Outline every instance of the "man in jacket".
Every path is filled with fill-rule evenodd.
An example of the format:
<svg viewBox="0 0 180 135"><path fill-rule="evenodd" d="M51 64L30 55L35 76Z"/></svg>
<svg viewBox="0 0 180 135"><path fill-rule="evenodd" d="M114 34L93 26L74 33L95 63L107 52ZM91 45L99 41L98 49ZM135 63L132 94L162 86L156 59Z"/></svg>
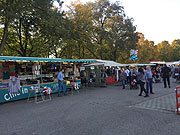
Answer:
<svg viewBox="0 0 180 135"><path fill-rule="evenodd" d="M169 67L168 68L166 64L164 64L162 69L162 73L161 71L164 83L164 88L168 87L167 86L166 81L168 82L169 89L170 87L170 77L171 71Z"/></svg>

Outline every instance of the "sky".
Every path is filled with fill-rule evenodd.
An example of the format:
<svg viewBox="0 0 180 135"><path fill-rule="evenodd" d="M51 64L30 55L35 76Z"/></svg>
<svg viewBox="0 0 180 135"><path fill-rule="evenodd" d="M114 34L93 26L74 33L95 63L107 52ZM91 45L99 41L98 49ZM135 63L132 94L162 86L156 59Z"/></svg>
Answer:
<svg viewBox="0 0 180 135"><path fill-rule="evenodd" d="M140 32L144 34L146 39L153 41L157 44L165 40L169 41L169 43L176 39L180 39L180 16L179 18L180 10L180 0L110 0L111 2L120 1L122 6L124 7L125 13L127 16L134 19L134 23L137 27L137 32ZM65 7L70 4L72 0L64 0L63 8L66 9ZM90 1L96 1L94 0L82 0L80 1L84 3Z"/></svg>

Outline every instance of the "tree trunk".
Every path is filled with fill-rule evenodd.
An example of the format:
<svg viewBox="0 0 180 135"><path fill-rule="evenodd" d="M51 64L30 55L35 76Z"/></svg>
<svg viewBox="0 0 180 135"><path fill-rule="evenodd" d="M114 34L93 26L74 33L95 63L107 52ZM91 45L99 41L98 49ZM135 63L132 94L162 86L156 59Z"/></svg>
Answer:
<svg viewBox="0 0 180 135"><path fill-rule="evenodd" d="M54 50L55 54L55 58L58 58L58 53L56 49L56 47Z"/></svg>
<svg viewBox="0 0 180 135"><path fill-rule="evenodd" d="M79 54L79 60L81 57L81 48L80 44L78 46L79 52L78 56Z"/></svg>
<svg viewBox="0 0 180 135"><path fill-rule="evenodd" d="M6 43L8 33L8 29L9 23L7 17L5 20L5 23L3 31L3 35L0 46L0 56L1 56L4 49L4 47Z"/></svg>
<svg viewBox="0 0 180 135"><path fill-rule="evenodd" d="M116 47L113 53L113 61L116 61L117 59L117 49Z"/></svg>
<svg viewBox="0 0 180 135"><path fill-rule="evenodd" d="M19 34L18 35L19 41L20 49L22 53L23 58L24 56L24 50L22 40L22 32L21 34L22 30L21 32L22 26L22 19L20 17L19 22L19 29L18 27L17 31Z"/></svg>
<svg viewBox="0 0 180 135"><path fill-rule="evenodd" d="M100 59L99 58L91 49L87 48L87 49L96 59Z"/></svg>
<svg viewBox="0 0 180 135"><path fill-rule="evenodd" d="M102 35L99 42L100 48L99 55L101 60L102 58L103 60L102 51L102 39L103 41Z"/></svg>
<svg viewBox="0 0 180 135"><path fill-rule="evenodd" d="M84 60L85 52L84 54L85 48L83 46L83 58Z"/></svg>

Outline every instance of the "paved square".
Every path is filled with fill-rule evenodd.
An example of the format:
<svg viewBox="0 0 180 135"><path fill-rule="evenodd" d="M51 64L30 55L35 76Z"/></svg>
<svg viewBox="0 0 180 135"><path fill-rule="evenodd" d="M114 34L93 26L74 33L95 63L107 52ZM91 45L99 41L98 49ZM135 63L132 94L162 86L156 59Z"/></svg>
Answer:
<svg viewBox="0 0 180 135"><path fill-rule="evenodd" d="M180 117L175 112L175 86L180 85L172 81L172 88L164 89L162 83L153 84L154 94L147 98L141 97L138 96L140 90L131 90L127 87L126 89L122 89L122 86L109 86L106 88L101 88L95 87L93 88L81 89L80 92L73 95L69 95L61 97L57 97L57 94L52 95L52 99L53 100L37 104L33 102L29 103L27 100L23 100L1 104L0 105L0 135L178 135L180 132Z"/></svg>
<svg viewBox="0 0 180 135"><path fill-rule="evenodd" d="M138 104L134 105L134 107L142 108L147 109L158 110L162 111L166 111L175 112L176 110L176 97L175 93L170 93L172 94L168 94L163 96L148 100Z"/></svg>

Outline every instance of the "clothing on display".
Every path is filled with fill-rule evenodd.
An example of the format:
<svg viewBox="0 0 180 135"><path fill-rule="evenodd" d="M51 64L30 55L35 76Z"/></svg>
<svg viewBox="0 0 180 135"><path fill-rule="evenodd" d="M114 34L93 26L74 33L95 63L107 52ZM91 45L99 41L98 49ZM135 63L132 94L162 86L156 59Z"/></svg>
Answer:
<svg viewBox="0 0 180 135"><path fill-rule="evenodd" d="M20 79L15 77L14 75L13 77L11 76L9 80L9 82L8 89L10 93L19 93L20 91Z"/></svg>
<svg viewBox="0 0 180 135"><path fill-rule="evenodd" d="M3 79L3 72L0 72L0 79Z"/></svg>
<svg viewBox="0 0 180 135"><path fill-rule="evenodd" d="M0 88L4 88L8 87L8 81L0 81Z"/></svg>
<svg viewBox="0 0 180 135"><path fill-rule="evenodd" d="M3 80L9 79L10 75L10 72L3 72Z"/></svg>
<svg viewBox="0 0 180 135"><path fill-rule="evenodd" d="M2 71L3 69L3 72L9 72L9 67L3 67Z"/></svg>
<svg viewBox="0 0 180 135"><path fill-rule="evenodd" d="M15 72L15 66L14 65L10 65L9 68L10 73L11 72Z"/></svg>
<svg viewBox="0 0 180 135"><path fill-rule="evenodd" d="M32 67L32 71L34 75L40 75L40 65L38 64L34 64Z"/></svg>
<svg viewBox="0 0 180 135"><path fill-rule="evenodd" d="M121 73L120 69L115 69L115 80L118 81L120 80L120 73Z"/></svg>
<svg viewBox="0 0 180 135"><path fill-rule="evenodd" d="M52 66L53 69L57 69L57 67L55 63L53 63Z"/></svg>
<svg viewBox="0 0 180 135"><path fill-rule="evenodd" d="M2 63L0 63L0 71L2 71L3 67Z"/></svg>
<svg viewBox="0 0 180 135"><path fill-rule="evenodd" d="M15 66L13 62L6 62L4 63L0 63L0 79L5 79L3 80L9 79L10 75L10 73L15 72Z"/></svg>

